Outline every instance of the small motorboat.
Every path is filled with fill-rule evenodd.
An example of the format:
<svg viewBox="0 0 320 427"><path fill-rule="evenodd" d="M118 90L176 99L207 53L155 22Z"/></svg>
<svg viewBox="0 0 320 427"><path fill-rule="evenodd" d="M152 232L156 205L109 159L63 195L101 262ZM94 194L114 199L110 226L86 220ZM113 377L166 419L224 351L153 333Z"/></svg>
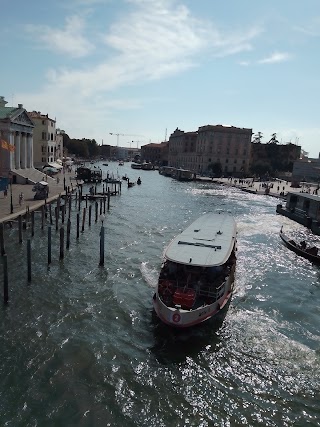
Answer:
<svg viewBox="0 0 320 427"><path fill-rule="evenodd" d="M304 240L300 242L296 242L295 240L289 238L283 231L283 227L281 227L280 233L280 237L287 247L294 252L299 255L305 258L318 265L320 265L320 259L319 250L316 246L308 244L305 240Z"/></svg>
<svg viewBox="0 0 320 427"><path fill-rule="evenodd" d="M153 304L155 312L159 319L167 325L179 328L184 328L199 324L212 318L221 321L226 314L233 293L236 262L237 240L237 230L234 218L226 214L208 213L199 218L171 241L164 254L164 259L161 269L156 290L153 297Z"/></svg>

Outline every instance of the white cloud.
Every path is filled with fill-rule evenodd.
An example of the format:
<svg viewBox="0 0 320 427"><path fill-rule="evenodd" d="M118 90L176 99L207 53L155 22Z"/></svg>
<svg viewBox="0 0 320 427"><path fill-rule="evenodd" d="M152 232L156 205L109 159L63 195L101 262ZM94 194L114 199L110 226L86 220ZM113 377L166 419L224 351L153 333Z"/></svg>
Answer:
<svg viewBox="0 0 320 427"><path fill-rule="evenodd" d="M84 20L79 16L74 15L66 19L65 29L56 29L43 25L38 26L34 25L27 25L26 30L31 34L36 37L37 42L41 42L42 46L56 53L68 54L73 57L82 57L87 55L94 47L83 35L85 24Z"/></svg>
<svg viewBox="0 0 320 427"><path fill-rule="evenodd" d="M100 52L100 62L95 65L91 63L86 66L77 64L74 68L52 68L47 71L47 81L39 94L21 94L18 99L28 99L26 108L41 110L64 120L61 126L67 128L67 122L74 135L81 135L81 130L90 123L93 129L101 129L101 123L118 108L136 109L141 107L140 100L121 100L110 102L105 101L108 92L127 85L144 81L165 78L202 64L210 57L221 57L252 49L251 43L260 34L260 30L251 29L247 31L235 32L221 31L210 22L201 21L192 16L188 8L168 0L127 0L135 7L131 13L119 15L119 19L100 36L102 46L96 46L96 50ZM92 43L84 37L84 29L90 29L90 15L86 22L79 16L72 16L66 20L66 24L63 29L29 26L29 31L37 36L48 49L78 57L84 56L93 49Z"/></svg>
<svg viewBox="0 0 320 427"><path fill-rule="evenodd" d="M274 52L269 56L258 61L259 64L269 64L285 62L291 59L292 57L289 53L283 52Z"/></svg>
<svg viewBox="0 0 320 427"><path fill-rule="evenodd" d="M105 46L101 58L100 64L77 70L64 69L51 73L50 83L65 89L69 87L75 86L85 95L99 91L106 91L138 81L159 79L179 73L189 68L199 66L208 55L221 56L230 55L251 49L251 42L261 31L251 30L242 34L224 34L216 29L209 23L200 21L191 16L190 11L183 5L172 6L172 1L150 0L130 0L131 3L137 5L137 9L112 25L109 30L101 39ZM110 59L110 52L114 54Z"/></svg>

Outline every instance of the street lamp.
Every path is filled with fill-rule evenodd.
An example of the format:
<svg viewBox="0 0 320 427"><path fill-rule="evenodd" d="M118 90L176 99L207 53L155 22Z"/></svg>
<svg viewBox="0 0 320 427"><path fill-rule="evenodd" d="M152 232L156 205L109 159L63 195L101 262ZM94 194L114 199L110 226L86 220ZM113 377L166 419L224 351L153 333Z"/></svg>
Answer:
<svg viewBox="0 0 320 427"><path fill-rule="evenodd" d="M10 182L10 200L11 198L10 205L10 212L12 215L13 211L13 202L12 185L12 172L10 171L8 175Z"/></svg>

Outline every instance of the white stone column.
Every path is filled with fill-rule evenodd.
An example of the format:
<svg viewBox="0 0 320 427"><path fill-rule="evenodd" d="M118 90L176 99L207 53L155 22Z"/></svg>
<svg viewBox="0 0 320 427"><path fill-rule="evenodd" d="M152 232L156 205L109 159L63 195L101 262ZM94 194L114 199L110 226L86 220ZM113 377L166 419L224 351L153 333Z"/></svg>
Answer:
<svg viewBox="0 0 320 427"><path fill-rule="evenodd" d="M20 132L18 132L14 134L15 144L16 149L15 150L15 167L16 169L20 169L20 142L21 136Z"/></svg>
<svg viewBox="0 0 320 427"><path fill-rule="evenodd" d="M26 142L27 146L27 157L26 166L28 170L30 167L30 134L27 133L26 138L27 138Z"/></svg>
<svg viewBox="0 0 320 427"><path fill-rule="evenodd" d="M34 160L33 155L34 157L33 144L33 134L29 134L30 148L30 167L33 168L34 168Z"/></svg>
<svg viewBox="0 0 320 427"><path fill-rule="evenodd" d="M27 150L27 140L26 133L23 133L22 136L21 153L20 155L21 159L21 166L24 170L26 168Z"/></svg>

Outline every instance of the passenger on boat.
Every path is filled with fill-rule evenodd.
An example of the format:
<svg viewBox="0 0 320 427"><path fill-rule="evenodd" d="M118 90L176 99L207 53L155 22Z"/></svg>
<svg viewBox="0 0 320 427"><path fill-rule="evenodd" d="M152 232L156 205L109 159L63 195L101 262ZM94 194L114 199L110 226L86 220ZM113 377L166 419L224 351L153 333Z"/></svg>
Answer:
<svg viewBox="0 0 320 427"><path fill-rule="evenodd" d="M301 241L300 244L301 249L305 250L307 245L306 246L306 242L305 241Z"/></svg>

